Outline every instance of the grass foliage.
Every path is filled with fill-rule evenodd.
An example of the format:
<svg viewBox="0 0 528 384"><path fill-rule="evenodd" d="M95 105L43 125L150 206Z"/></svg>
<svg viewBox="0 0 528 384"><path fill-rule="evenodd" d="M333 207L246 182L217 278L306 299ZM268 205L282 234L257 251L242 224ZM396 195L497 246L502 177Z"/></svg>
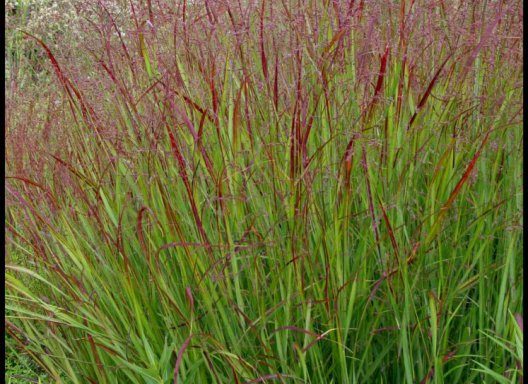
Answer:
<svg viewBox="0 0 528 384"><path fill-rule="evenodd" d="M16 346L12 344L12 339L6 337L5 340L6 347L5 362L5 371L4 382L8 384L49 383L49 379L35 363L26 356L22 354L17 350Z"/></svg>
<svg viewBox="0 0 528 384"><path fill-rule="evenodd" d="M158 383L516 383L522 381L522 129L522 13L520 1L329 1L325 0L123 1L77 2L76 40L63 33L59 44L15 23L6 35L13 52L6 92L6 329L15 343L57 383ZM27 80L35 65L21 46L39 49L44 76Z"/></svg>

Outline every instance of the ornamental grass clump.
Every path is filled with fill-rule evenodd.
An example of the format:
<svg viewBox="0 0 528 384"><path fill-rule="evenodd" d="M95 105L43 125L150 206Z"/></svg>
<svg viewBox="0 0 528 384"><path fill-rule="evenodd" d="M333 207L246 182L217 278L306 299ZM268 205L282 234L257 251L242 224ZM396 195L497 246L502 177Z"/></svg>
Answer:
<svg viewBox="0 0 528 384"><path fill-rule="evenodd" d="M32 46L44 59L43 76L27 80L33 61L20 59L6 86L6 331L56 383L423 383L522 382L522 139L522 6L518 1L263 1L74 1L75 24L50 37L31 30L21 20L9 29L12 45Z"/></svg>

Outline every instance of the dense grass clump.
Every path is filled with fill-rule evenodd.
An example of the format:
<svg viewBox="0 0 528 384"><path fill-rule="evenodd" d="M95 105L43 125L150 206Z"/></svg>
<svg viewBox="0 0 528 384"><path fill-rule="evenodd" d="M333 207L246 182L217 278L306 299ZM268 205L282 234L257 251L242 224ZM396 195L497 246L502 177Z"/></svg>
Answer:
<svg viewBox="0 0 528 384"><path fill-rule="evenodd" d="M15 343L57 383L297 383L517 383L522 381L522 86L522 10L520 1L389 1L267 0L179 1L103 0L71 3L76 17L57 16L60 27L52 36L28 25L26 17L9 16L7 63L9 68L6 92L6 330Z"/></svg>

